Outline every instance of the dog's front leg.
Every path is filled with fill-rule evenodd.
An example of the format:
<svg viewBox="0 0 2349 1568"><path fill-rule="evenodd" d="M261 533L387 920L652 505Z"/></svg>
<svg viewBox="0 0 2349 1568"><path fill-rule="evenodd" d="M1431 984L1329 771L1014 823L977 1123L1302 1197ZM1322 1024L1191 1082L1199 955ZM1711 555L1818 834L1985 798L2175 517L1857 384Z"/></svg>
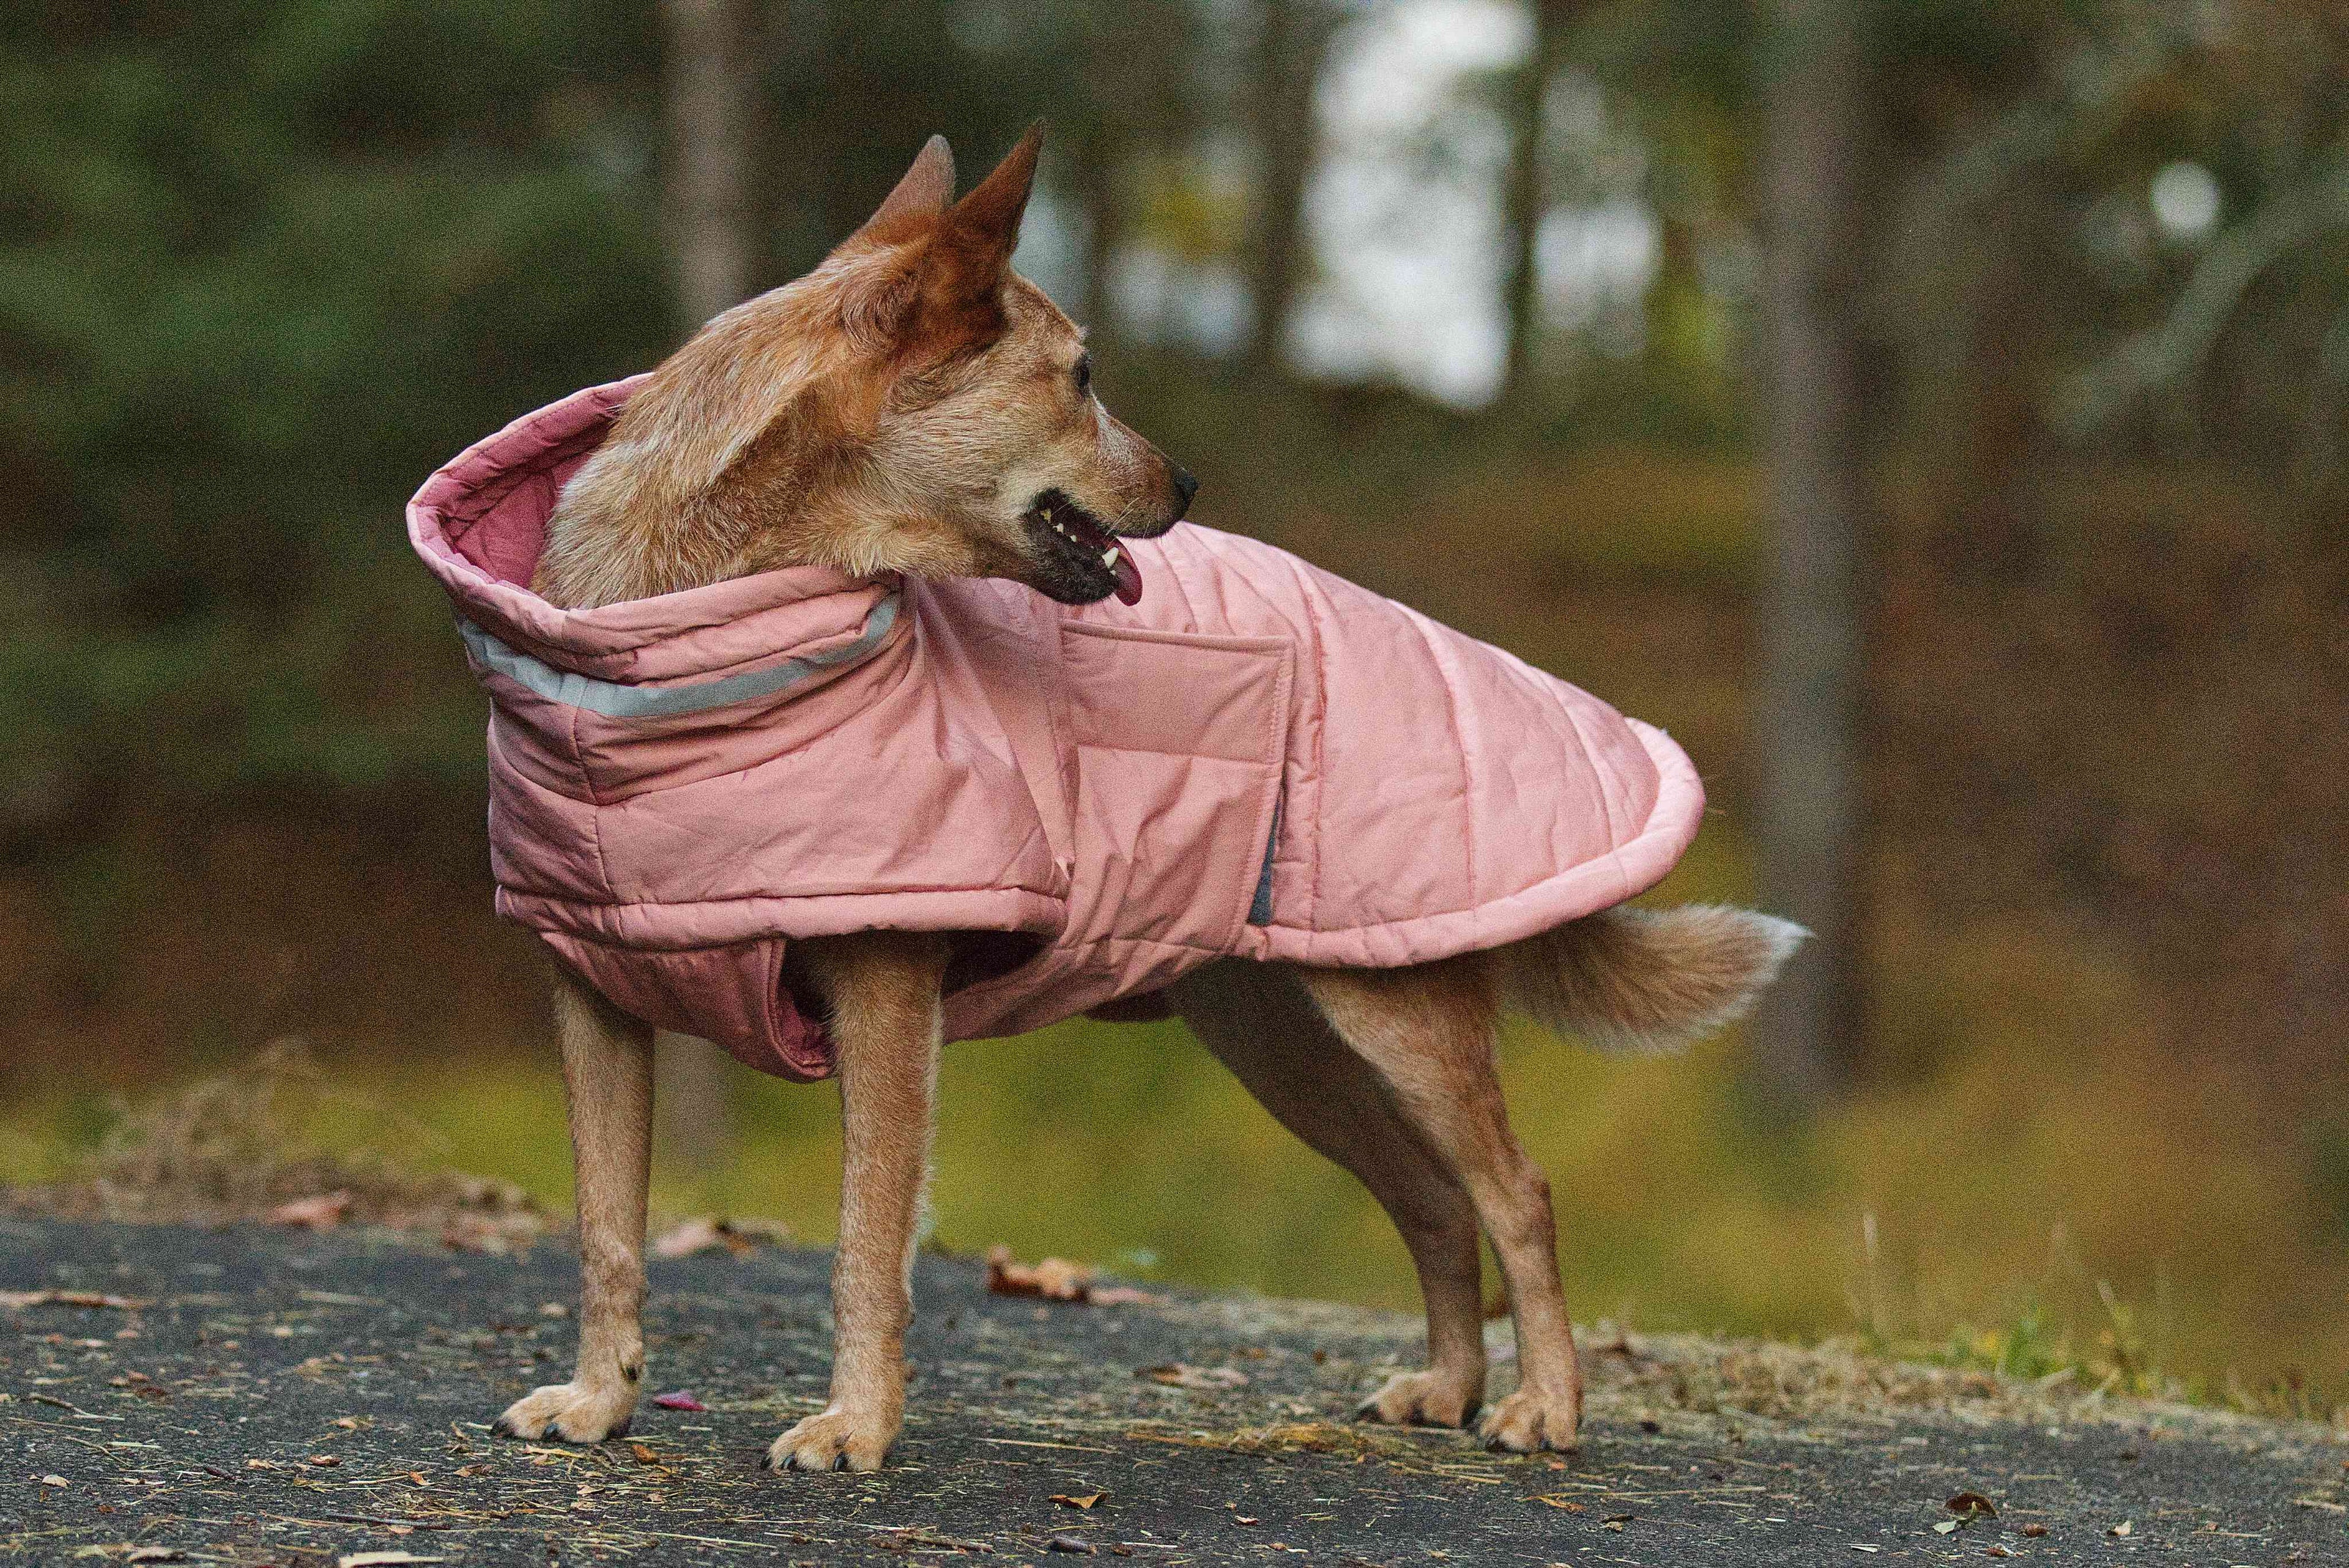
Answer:
<svg viewBox="0 0 2349 1568"><path fill-rule="evenodd" d="M917 1216L929 1154L941 1028L941 987L948 951L945 938L926 934L869 933L801 944L800 961L831 1006L831 1031L837 1053L843 1119L843 1168L839 1238L833 1274L834 1355L829 1406L777 1438L766 1459L771 1469L877 1470L903 1420L906 1376L903 1340L912 1317L911 1272Z"/></svg>
<svg viewBox="0 0 2349 1568"><path fill-rule="evenodd" d="M493 1426L502 1435L593 1442L626 1431L640 1389L645 1363L640 1317L646 1285L643 1263L652 1105L652 1029L610 1007L600 996L566 975L557 976L555 1001L574 1155L582 1268L579 1352L574 1377L569 1384L540 1387L506 1409Z"/></svg>

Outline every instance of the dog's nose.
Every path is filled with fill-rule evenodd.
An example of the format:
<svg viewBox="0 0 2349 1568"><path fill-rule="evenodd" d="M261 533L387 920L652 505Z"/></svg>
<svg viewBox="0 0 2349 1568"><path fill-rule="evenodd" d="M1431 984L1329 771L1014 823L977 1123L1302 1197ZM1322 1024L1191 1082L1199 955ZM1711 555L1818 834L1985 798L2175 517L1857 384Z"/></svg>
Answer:
<svg viewBox="0 0 2349 1568"><path fill-rule="evenodd" d="M1186 511L1199 487L1197 480L1179 465L1171 465L1171 480L1177 497L1176 517L1178 521Z"/></svg>

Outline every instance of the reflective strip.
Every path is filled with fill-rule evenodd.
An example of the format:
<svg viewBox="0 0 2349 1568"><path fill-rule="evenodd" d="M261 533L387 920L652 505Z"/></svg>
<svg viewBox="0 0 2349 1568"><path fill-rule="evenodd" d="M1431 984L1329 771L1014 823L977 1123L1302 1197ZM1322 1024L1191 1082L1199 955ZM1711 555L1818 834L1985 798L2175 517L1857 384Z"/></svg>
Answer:
<svg viewBox="0 0 2349 1568"><path fill-rule="evenodd" d="M825 653L794 657L765 668L703 682L665 686L641 686L601 680L555 667L509 645L461 616L457 625L470 651L480 665L552 701L616 718L657 717L693 713L776 694L820 671L858 661L874 651L889 633L898 613L899 595L894 593L882 599L868 614L863 633L854 642Z"/></svg>
<svg viewBox="0 0 2349 1568"><path fill-rule="evenodd" d="M1268 926L1273 923L1272 893L1275 855L1285 801L1285 786L1282 792L1277 796L1272 826L1268 836L1260 874L1247 920L1248 924L1260 927Z"/></svg>

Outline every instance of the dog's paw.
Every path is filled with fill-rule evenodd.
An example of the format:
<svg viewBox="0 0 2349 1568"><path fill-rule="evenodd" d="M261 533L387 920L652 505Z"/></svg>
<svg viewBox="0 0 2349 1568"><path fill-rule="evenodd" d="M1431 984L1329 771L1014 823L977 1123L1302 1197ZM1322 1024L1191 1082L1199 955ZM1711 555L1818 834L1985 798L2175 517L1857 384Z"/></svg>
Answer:
<svg viewBox="0 0 2349 1568"><path fill-rule="evenodd" d="M1523 1387L1498 1402L1479 1425L1478 1434L1489 1449L1525 1453L1544 1449L1570 1451L1576 1449L1581 1402L1579 1389L1558 1392Z"/></svg>
<svg viewBox="0 0 2349 1568"><path fill-rule="evenodd" d="M626 1387L609 1388L575 1382L539 1387L508 1408L492 1426L497 1435L533 1439L547 1438L576 1443L593 1443L627 1432L635 1406L635 1390Z"/></svg>
<svg viewBox="0 0 2349 1568"><path fill-rule="evenodd" d="M1463 1426L1480 1402L1482 1391L1463 1376L1430 1369L1396 1375L1358 1408L1359 1417L1391 1424L1423 1424L1455 1428Z"/></svg>
<svg viewBox="0 0 2349 1568"><path fill-rule="evenodd" d="M812 1471L841 1470L870 1472L877 1470L897 1432L899 1423L833 1406L798 1423L773 1441L762 1464L768 1470Z"/></svg>

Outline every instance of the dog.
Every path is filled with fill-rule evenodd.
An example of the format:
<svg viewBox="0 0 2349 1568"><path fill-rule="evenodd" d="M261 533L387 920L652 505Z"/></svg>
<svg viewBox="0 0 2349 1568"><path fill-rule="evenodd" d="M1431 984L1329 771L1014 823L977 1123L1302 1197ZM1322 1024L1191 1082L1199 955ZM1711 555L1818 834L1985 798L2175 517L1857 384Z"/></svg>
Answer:
<svg viewBox="0 0 2349 1568"><path fill-rule="evenodd" d="M469 630L478 665L516 703L559 713L559 748L578 749L581 712L684 711L699 699L666 686L618 687L594 672L647 664L636 631L596 644L591 674L551 670L540 656L571 626L667 595L751 594L760 583L820 583L817 601L755 599L762 615L848 596L854 614L821 628L810 655L728 678L771 691L786 681L852 680L874 647L905 648L902 605L917 598L939 648L958 634L952 606L984 602L1019 617L1028 591L1062 606L1133 605L1143 592L1141 556L1190 582L1208 552L1259 563L1278 553L1195 528L1168 540L1197 488L1193 478L1100 405L1081 332L1010 264L1041 144L1038 129L959 201L947 143L934 137L869 221L807 276L716 317L587 435L544 424L542 508L507 563L466 566L431 532L436 570L521 609L502 637ZM1501 942L1454 936L1427 962L1279 958L1268 922L1231 912L1223 958L1198 952L1078 1001L1109 1016L1175 1015L1293 1133L1359 1178L1394 1220L1414 1262L1427 1312L1427 1366L1392 1377L1361 1408L1366 1418L1476 1429L1498 1450L1572 1448L1583 1389L1559 1277L1547 1181L1511 1133L1494 1065L1496 1024L1507 1006L1610 1049L1667 1049L1744 1015L1804 935L1786 922L1733 908L1616 908L1628 882L1588 911ZM780 972L750 971L743 1039L767 1039L793 1077L836 1068L843 1089L845 1171L833 1290L836 1328L829 1403L776 1438L764 1461L777 1470L879 1469L904 1423L913 1251L928 1159L940 1043L1022 1016L967 1010L1042 942L972 969L970 934L828 915L831 923L740 953L780 954ZM576 1161L583 1292L575 1375L515 1401L495 1422L502 1435L591 1443L626 1430L645 1375L642 1307L654 1032L734 1006L718 970L663 970L641 985L609 932L562 934L533 919L565 957L554 997ZM1485 1408L1479 1235L1494 1245L1516 1323L1519 1387ZM1219 761L1253 844L1280 843L1288 779L1278 751L1267 765ZM1649 857L1638 886L1661 876L1691 834L1702 795L1676 748L1643 728L1624 766L1675 765L1674 840ZM1237 664L1279 701L1300 675L1247 636L1190 641ZM1156 658L1167 636L1117 631L1087 666L1115 679L1120 661ZM1378 600L1431 647L1447 668L1475 645ZM1056 874L1047 856L995 935L1040 929L1033 890ZM1537 695L1569 689L1485 649L1497 683ZM959 818L911 827L959 851L971 837ZM1351 606L1372 596L1317 575L1304 591ZM1267 849L1257 904L1297 874ZM418 501L439 530L452 490L429 485ZM630 917L616 901L588 911L607 923ZM793 1054L820 1037L822 1064Z"/></svg>

